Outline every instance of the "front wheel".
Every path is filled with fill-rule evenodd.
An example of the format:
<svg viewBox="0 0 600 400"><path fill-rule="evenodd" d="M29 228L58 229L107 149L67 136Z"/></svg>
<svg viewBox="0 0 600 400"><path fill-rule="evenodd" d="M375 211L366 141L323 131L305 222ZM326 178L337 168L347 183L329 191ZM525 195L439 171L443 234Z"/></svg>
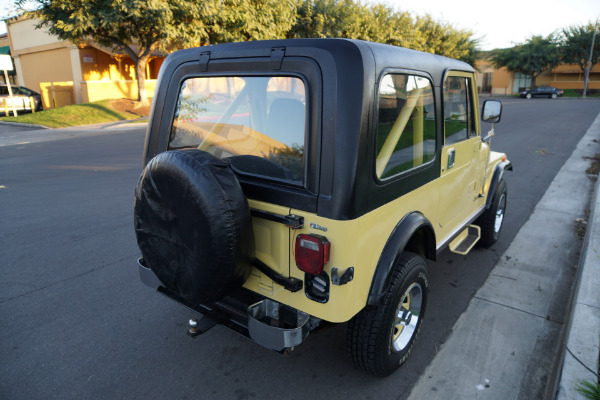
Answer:
<svg viewBox="0 0 600 400"><path fill-rule="evenodd" d="M507 186L505 180L501 179L493 196L490 206L479 218L476 223L481 229L481 244L485 247L489 247L497 241L503 224L506 209L507 199Z"/></svg>
<svg viewBox="0 0 600 400"><path fill-rule="evenodd" d="M527 93L526 96L527 99L531 99L532 97L531 93Z"/></svg>
<svg viewBox="0 0 600 400"><path fill-rule="evenodd" d="M383 303L377 306L367 306L349 322L347 334L348 349L356 366L375 376L380 377L388 376L407 360L423 322L427 300L427 293L428 283L426 265L424 259L416 254L408 253L403 253L400 257L393 272L390 284Z"/></svg>

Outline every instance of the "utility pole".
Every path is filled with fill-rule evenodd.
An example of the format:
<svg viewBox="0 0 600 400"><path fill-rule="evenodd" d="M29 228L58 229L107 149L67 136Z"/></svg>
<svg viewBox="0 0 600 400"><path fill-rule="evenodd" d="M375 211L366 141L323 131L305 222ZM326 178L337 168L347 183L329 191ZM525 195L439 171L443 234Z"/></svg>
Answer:
<svg viewBox="0 0 600 400"><path fill-rule="evenodd" d="M591 45L590 52L586 69L585 73L584 84L584 88L582 98L585 98L588 86L590 69L591 69L593 52L595 39L596 35L596 28L598 21L597 19L594 24L594 28Z"/></svg>

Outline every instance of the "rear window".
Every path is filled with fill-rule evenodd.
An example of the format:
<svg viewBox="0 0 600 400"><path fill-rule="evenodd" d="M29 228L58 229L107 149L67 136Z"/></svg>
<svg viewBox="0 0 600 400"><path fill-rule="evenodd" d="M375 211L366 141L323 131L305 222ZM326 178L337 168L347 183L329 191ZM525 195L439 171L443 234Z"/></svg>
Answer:
<svg viewBox="0 0 600 400"><path fill-rule="evenodd" d="M305 85L302 79L295 77L239 77L200 77L185 80L181 87L169 142L169 149L196 148L206 151L221 159L228 160L236 171L243 174L253 175L300 184L304 182L305 145L307 110Z"/></svg>

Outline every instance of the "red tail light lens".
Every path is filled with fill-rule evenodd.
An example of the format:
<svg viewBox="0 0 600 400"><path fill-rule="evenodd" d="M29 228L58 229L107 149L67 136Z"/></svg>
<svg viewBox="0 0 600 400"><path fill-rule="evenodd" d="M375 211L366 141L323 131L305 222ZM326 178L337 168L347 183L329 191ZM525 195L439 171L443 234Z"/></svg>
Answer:
<svg viewBox="0 0 600 400"><path fill-rule="evenodd" d="M330 242L324 236L301 234L296 237L295 254L295 260L298 268L303 271L310 274L317 275L321 273L325 264L330 260Z"/></svg>

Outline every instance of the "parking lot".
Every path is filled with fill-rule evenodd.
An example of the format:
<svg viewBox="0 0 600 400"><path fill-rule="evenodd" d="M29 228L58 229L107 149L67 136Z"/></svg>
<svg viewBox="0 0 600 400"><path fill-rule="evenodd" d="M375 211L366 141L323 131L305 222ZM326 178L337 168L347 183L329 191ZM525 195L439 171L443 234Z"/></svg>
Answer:
<svg viewBox="0 0 600 400"><path fill-rule="evenodd" d="M491 147L508 153L515 171L506 175L510 197L502 238L491 250L477 250L465 257L444 251L436 263L429 263L431 294L427 318L413 355L397 373L380 381L356 371L345 351L345 324L315 333L289 356L281 356L264 349L218 326L195 340L185 335L186 323L193 313L154 293L139 281L135 259L139 256L133 229L133 193L141 168L145 126L52 131L52 140L46 141L42 132L29 130L21 141L17 133L0 129L0 320L3 328L0 335L0 397L10 399L53 398L161 399L168 398L264 398L405 398L448 337L455 322L509 245L600 110L600 100L556 99L506 99L502 121L498 126Z"/></svg>

